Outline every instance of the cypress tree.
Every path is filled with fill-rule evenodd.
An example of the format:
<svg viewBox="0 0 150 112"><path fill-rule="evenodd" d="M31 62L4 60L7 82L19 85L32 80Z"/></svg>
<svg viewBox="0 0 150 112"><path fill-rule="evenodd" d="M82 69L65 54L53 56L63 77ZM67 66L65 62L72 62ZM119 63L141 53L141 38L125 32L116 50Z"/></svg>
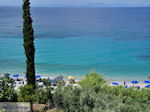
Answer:
<svg viewBox="0 0 150 112"><path fill-rule="evenodd" d="M26 58L26 70L27 84L32 85L34 88L35 86L35 67L34 58L35 54L34 39L34 31L32 25L32 20L30 12L30 1L28 0L23 0L24 4L23 2L23 35L24 43L24 47Z"/></svg>

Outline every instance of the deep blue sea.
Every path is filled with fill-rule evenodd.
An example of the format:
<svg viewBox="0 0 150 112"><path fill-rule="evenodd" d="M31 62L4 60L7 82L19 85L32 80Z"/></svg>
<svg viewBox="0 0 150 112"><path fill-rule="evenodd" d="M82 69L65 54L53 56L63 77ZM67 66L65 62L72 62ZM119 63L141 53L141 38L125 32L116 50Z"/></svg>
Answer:
<svg viewBox="0 0 150 112"><path fill-rule="evenodd" d="M109 79L146 79L150 72L150 8L32 8L31 11L33 20L33 24L35 32L35 39L36 55L35 59L36 65L36 73L45 76L55 76L60 74L65 76L69 75L73 75L77 77L83 77L87 73L91 71L95 71L99 73L103 74L103 76ZM23 75L25 71L25 58L23 46L22 31L22 12L21 8L13 7L0 7L0 73L19 73Z"/></svg>

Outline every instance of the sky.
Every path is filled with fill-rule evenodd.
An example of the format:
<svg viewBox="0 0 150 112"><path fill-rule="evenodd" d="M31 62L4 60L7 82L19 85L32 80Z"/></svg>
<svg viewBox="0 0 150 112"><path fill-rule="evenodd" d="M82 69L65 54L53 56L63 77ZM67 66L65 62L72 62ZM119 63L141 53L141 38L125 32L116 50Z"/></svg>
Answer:
<svg viewBox="0 0 150 112"><path fill-rule="evenodd" d="M48 7L77 7L75 6L80 7L150 7L150 0L29 0L31 1L31 5L37 7L45 7L43 6ZM21 6L23 0L0 0L0 6Z"/></svg>

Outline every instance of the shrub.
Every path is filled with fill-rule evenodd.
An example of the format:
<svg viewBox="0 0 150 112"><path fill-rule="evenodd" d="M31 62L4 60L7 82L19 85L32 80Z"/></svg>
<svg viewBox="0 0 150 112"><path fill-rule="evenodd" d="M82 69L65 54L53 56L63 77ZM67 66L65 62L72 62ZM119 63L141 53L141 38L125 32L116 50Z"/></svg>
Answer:
<svg viewBox="0 0 150 112"><path fill-rule="evenodd" d="M49 79L43 79L41 80L46 87L49 86L50 88L51 84L51 83Z"/></svg>
<svg viewBox="0 0 150 112"><path fill-rule="evenodd" d="M32 85L25 85L24 87L20 87L19 95L18 100L21 102L32 102L36 101L37 95L35 94L35 90Z"/></svg>
<svg viewBox="0 0 150 112"><path fill-rule="evenodd" d="M55 106L60 108L64 108L66 112L79 112L80 108L79 100L80 96L80 92L81 90L79 88L75 87L74 88L70 86L66 86L68 87L61 87L57 88L53 95L53 99L54 103Z"/></svg>
<svg viewBox="0 0 150 112"><path fill-rule="evenodd" d="M63 99L62 104L63 102L63 107L64 107L66 111L71 112L69 111L74 112L79 112L80 108L80 103L79 105L80 101L79 103L80 97L80 92L81 90L79 88L75 87L68 86L64 88L62 92L63 92L62 97L62 101Z"/></svg>
<svg viewBox="0 0 150 112"><path fill-rule="evenodd" d="M84 79L79 82L80 86L81 87L73 87L69 86L65 87L60 87L54 92L53 97L54 102L55 106L63 108L66 112L149 112L150 108L150 89L145 89L139 90L131 88L115 87L108 86L105 82L105 81L99 74L93 73L89 73Z"/></svg>
<svg viewBox="0 0 150 112"><path fill-rule="evenodd" d="M51 87L47 87L44 89L40 89L36 90L36 95L37 93L36 97L37 95L36 101L37 103L42 104L49 103L53 104L52 96L51 91Z"/></svg>
<svg viewBox="0 0 150 112"><path fill-rule="evenodd" d="M94 72L87 74L84 79L79 82L78 82L81 87L85 89L92 89L97 92L99 91L102 86L105 86L103 85L107 82L103 79L102 75L98 74Z"/></svg>
<svg viewBox="0 0 150 112"><path fill-rule="evenodd" d="M13 85L13 81L10 79L5 80L5 78L1 80L3 81L0 82L0 102L16 102L17 100L17 92L15 91L13 86L9 86L12 85Z"/></svg>
<svg viewBox="0 0 150 112"><path fill-rule="evenodd" d="M81 110L81 111L86 112L92 112L93 107L94 109L94 104L96 100L97 97L95 92L94 92L90 90L85 90L81 92L80 101L80 105L82 109Z"/></svg>
<svg viewBox="0 0 150 112"><path fill-rule="evenodd" d="M63 105L62 100L63 102L62 97L62 93L63 95L62 91L62 87L58 87L55 91L53 95L53 102L56 107L61 107L59 108L63 107Z"/></svg>

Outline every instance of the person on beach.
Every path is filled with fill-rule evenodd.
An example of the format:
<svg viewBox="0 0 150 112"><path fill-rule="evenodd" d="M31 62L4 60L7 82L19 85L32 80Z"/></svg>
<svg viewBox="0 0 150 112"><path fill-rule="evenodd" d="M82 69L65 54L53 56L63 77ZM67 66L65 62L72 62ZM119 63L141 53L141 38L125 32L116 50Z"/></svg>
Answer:
<svg viewBox="0 0 150 112"><path fill-rule="evenodd" d="M127 88L128 88L128 86L125 80L124 83L124 87Z"/></svg>
<svg viewBox="0 0 150 112"><path fill-rule="evenodd" d="M126 86L126 81L124 81L124 86Z"/></svg>

